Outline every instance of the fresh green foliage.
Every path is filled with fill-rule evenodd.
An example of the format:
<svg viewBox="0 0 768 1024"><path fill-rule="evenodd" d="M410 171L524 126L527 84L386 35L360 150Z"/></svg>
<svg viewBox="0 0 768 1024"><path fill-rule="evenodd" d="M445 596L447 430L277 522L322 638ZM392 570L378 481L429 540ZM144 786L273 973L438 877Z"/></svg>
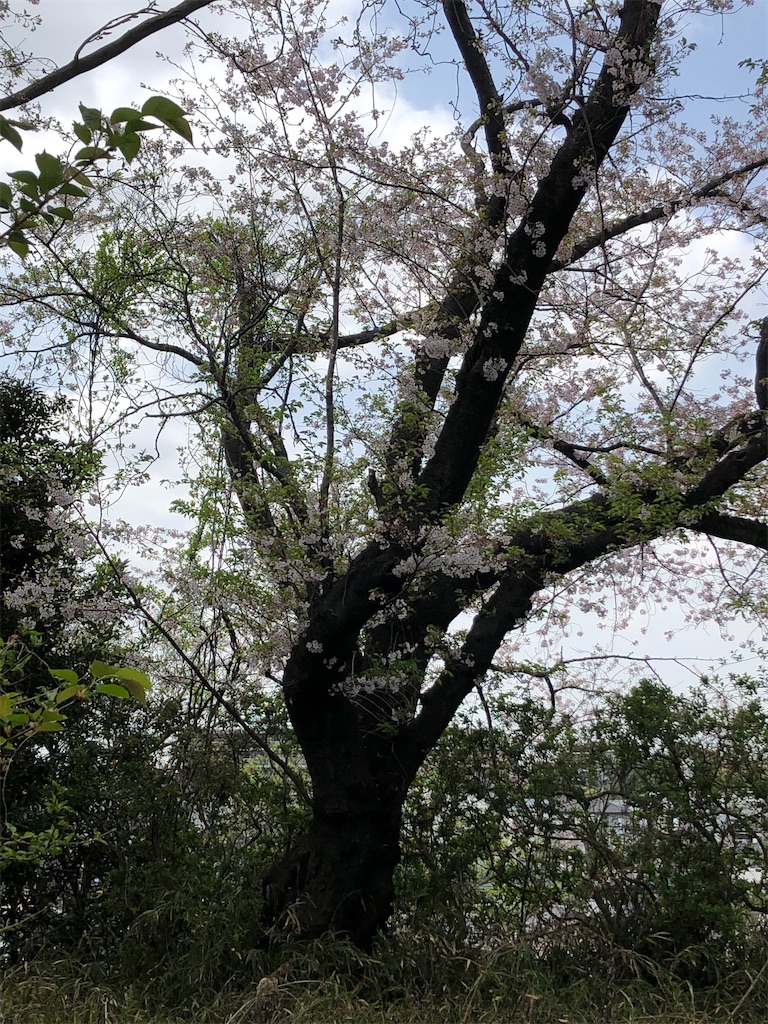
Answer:
<svg viewBox="0 0 768 1024"><path fill-rule="evenodd" d="M144 673L136 669L111 666L99 661L92 662L88 676L79 678L77 673L69 669L47 669L53 680L63 681L66 685L39 690L29 696L14 687L14 680L23 680L31 661L36 657L34 649L20 642L19 637L11 637L8 643L0 638L0 788L5 792L7 778L13 767L15 753L20 747L48 734L64 731L68 706L96 694L135 699L144 704L151 683ZM19 830L4 814L0 824L0 871L11 862L26 862L40 866L49 858L60 856L75 836L69 826L68 812L72 810L66 801L66 789L55 780L46 802L46 809L52 823L41 831ZM110 679L120 679L122 683L102 682ZM39 643L40 637L32 637L33 643Z"/></svg>
<svg viewBox="0 0 768 1024"><path fill-rule="evenodd" d="M133 668L113 666L97 661L92 662L89 668L90 678L79 678L77 673L69 669L47 669L51 677L64 681L68 685L39 691L30 697L7 687L13 682L4 676L3 659L13 645L13 637L9 645L0 638L0 753L12 752L18 744L42 733L63 731L66 719L65 708L72 700L84 700L93 694L107 694L120 698L133 698L144 704L151 684L145 673ZM14 659L11 664L13 670L22 669L32 652L28 652L20 659ZM99 681L119 679L120 683Z"/></svg>
<svg viewBox="0 0 768 1024"><path fill-rule="evenodd" d="M29 231L43 223L53 227L74 217L73 201L84 199L95 183L88 173L118 156L130 164L141 149L141 133L165 127L191 144L192 132L183 110L171 100L161 96L152 96L137 110L127 107L118 107L108 117L98 109L80 105L81 121L73 123L73 133L82 145L66 158L43 152L35 156L36 170L23 169L9 174L10 181L0 182L0 245L6 244L20 256L25 257L30 251ZM29 123L0 116L0 137L21 151L23 144L22 132L31 130Z"/></svg>

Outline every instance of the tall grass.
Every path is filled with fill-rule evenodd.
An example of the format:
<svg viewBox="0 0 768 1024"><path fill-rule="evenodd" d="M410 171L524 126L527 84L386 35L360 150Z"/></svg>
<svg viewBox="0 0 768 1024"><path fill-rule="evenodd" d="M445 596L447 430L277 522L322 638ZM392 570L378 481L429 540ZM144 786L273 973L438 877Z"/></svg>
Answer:
<svg viewBox="0 0 768 1024"><path fill-rule="evenodd" d="M149 976L143 983L121 981L119 969L80 965L73 957L44 960L7 970L0 982L0 1024L280 1024L438 1024L737 1024L764 1024L768 1017L768 949L764 969L731 971L709 988L697 989L670 970L626 955L612 963L573 966L568 972L545 967L524 949L502 948L483 953L460 949L438 939L409 937L383 941L374 954L365 954L344 942L304 944L254 956L216 990L194 991L194 978L183 1000L178 1000L178 978L171 986L176 998L169 1003L162 979Z"/></svg>

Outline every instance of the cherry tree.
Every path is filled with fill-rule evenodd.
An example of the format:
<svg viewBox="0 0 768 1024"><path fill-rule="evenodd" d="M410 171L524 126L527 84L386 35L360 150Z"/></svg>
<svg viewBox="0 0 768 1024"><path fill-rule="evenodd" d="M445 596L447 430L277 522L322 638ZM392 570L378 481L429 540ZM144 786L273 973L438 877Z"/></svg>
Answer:
<svg viewBox="0 0 768 1024"><path fill-rule="evenodd" d="M416 773L463 702L487 679L520 671L517 639L529 625L557 636L564 622L602 607L608 587L626 619L649 588L667 586L673 600L718 597L718 615L765 612L768 321L750 320L766 274L766 84L742 100L740 121L676 93L676 70L690 49L681 32L689 15L730 13L731 0L601 0L580 6L564 0L427 0L409 5L363 0L355 10L296 0L230 0L219 33L194 30L176 82L179 102L195 121L198 148L151 139L122 187L103 194L86 224L37 228L35 260L4 272L5 343L80 392L83 429L104 442L139 423L188 424L185 451L195 529L164 572L162 600L131 591L152 625L234 715L250 689L279 686L311 779L309 830L265 876L265 921L312 937L334 927L367 944L391 914L403 800ZM434 68L452 81L442 132L424 126L406 140L386 140L396 91Z"/></svg>

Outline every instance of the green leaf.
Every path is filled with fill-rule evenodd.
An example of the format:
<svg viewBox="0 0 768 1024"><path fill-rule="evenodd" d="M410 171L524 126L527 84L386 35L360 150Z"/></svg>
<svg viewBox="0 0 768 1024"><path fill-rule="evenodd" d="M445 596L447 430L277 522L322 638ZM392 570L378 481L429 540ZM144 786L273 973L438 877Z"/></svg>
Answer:
<svg viewBox="0 0 768 1024"><path fill-rule="evenodd" d="M102 128L103 118L101 111L95 108L89 108L80 103L79 108L84 124L91 129L98 129Z"/></svg>
<svg viewBox="0 0 768 1024"><path fill-rule="evenodd" d="M76 136L84 145L90 145L92 141L92 133L90 129L84 125L78 122L73 122L73 129Z"/></svg>
<svg viewBox="0 0 768 1024"><path fill-rule="evenodd" d="M35 200L39 199L40 193L36 180L34 183L30 182L29 183L25 182L19 185L19 190L29 197L30 199Z"/></svg>
<svg viewBox="0 0 768 1024"><path fill-rule="evenodd" d="M66 221L72 220L74 217L73 211L66 207L52 207L49 212L54 216Z"/></svg>
<svg viewBox="0 0 768 1024"><path fill-rule="evenodd" d="M54 721L44 721L38 725L35 731L38 732L52 732L63 731L64 727L60 722Z"/></svg>
<svg viewBox="0 0 768 1024"><path fill-rule="evenodd" d="M120 107L115 109L109 117L109 121L114 124L130 121L141 118L141 112L129 107Z"/></svg>
<svg viewBox="0 0 768 1024"><path fill-rule="evenodd" d="M116 696L131 696L142 704L146 704L146 691L150 689L152 684L144 672L134 668L114 666L100 661L94 661L90 667L91 674L96 678L110 678L122 680L120 684L102 684L95 689L97 693L110 693ZM105 687L113 687L106 690Z"/></svg>
<svg viewBox="0 0 768 1024"><path fill-rule="evenodd" d="M193 141L192 131L188 121L183 117L165 120L163 122L166 126L191 144Z"/></svg>
<svg viewBox="0 0 768 1024"><path fill-rule="evenodd" d="M125 687L136 701L142 705L146 705L147 699L146 688L141 684L132 680L127 679L123 681Z"/></svg>
<svg viewBox="0 0 768 1024"><path fill-rule="evenodd" d="M71 182L64 185L60 191L60 194L77 197L85 197L87 192Z"/></svg>
<svg viewBox="0 0 768 1024"><path fill-rule="evenodd" d="M10 172L9 177L20 182L37 185L38 181L38 176L34 172L27 170L21 170L16 172Z"/></svg>
<svg viewBox="0 0 768 1024"><path fill-rule="evenodd" d="M49 674L53 677L76 686L80 685L79 677L75 671L66 668L62 669L49 669Z"/></svg>
<svg viewBox="0 0 768 1024"><path fill-rule="evenodd" d="M2 693L0 696L0 719L5 719L9 717L11 713L12 703L10 695L6 693Z"/></svg>
<svg viewBox="0 0 768 1024"><path fill-rule="evenodd" d="M114 677L124 681L129 680L147 690L152 689L152 684L146 674L140 670L130 667L120 667L114 673Z"/></svg>
<svg viewBox="0 0 768 1024"><path fill-rule="evenodd" d="M7 244L13 251L23 258L27 256L29 252L29 244L20 231L13 231L7 237Z"/></svg>
<svg viewBox="0 0 768 1024"><path fill-rule="evenodd" d="M64 168L59 158L44 151L34 157L40 171L40 187L42 191L47 192L62 183L64 175Z"/></svg>
<svg viewBox="0 0 768 1024"><path fill-rule="evenodd" d="M119 667L111 665L99 660L93 660L89 666L89 673L95 678L114 677L119 668Z"/></svg>
<svg viewBox="0 0 768 1024"><path fill-rule="evenodd" d="M100 694L105 694L124 699L130 698L131 694L127 688L117 683L103 683L96 687L94 692Z"/></svg>
<svg viewBox="0 0 768 1024"><path fill-rule="evenodd" d="M9 185L5 182L0 182L0 206L6 209L10 209L12 205L13 194Z"/></svg>
<svg viewBox="0 0 768 1024"><path fill-rule="evenodd" d="M159 127L157 124L142 119L138 119L125 123L125 132L137 132L155 130Z"/></svg>
<svg viewBox="0 0 768 1024"><path fill-rule="evenodd" d="M17 150L22 151L22 139L19 133L10 121L4 118L0 117L0 136L11 143Z"/></svg>
<svg viewBox="0 0 768 1024"><path fill-rule="evenodd" d="M101 159L108 159L111 155L109 151L100 147L90 146L86 146L77 152L74 157L75 162L92 162Z"/></svg>
<svg viewBox="0 0 768 1024"><path fill-rule="evenodd" d="M135 157L139 151L141 143L140 137L134 133L126 131L123 136L118 139L116 145L126 160L130 163Z"/></svg>
<svg viewBox="0 0 768 1024"><path fill-rule="evenodd" d="M142 106L141 114L145 116L153 116L166 123L170 120L184 118L185 112L178 104L165 97L159 96L152 96Z"/></svg>
<svg viewBox="0 0 768 1024"><path fill-rule="evenodd" d="M120 677L123 683L137 701L142 705L146 705L147 695L147 691L151 689L152 684L145 674L135 669L126 669L121 672Z"/></svg>
<svg viewBox="0 0 768 1024"><path fill-rule="evenodd" d="M76 695L84 691L81 684L77 683L58 691L55 697L55 701L57 705L69 700Z"/></svg>

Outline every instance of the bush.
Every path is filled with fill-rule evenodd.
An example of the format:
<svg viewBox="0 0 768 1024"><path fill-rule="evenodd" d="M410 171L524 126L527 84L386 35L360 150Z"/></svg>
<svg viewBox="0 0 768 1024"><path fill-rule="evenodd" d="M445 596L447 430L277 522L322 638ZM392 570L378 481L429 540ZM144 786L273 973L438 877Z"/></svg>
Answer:
<svg viewBox="0 0 768 1024"><path fill-rule="evenodd" d="M404 857L400 872L401 918L412 926L480 946L501 941L528 944L545 958L576 971L591 971L595 961L623 955L677 969L705 981L763 954L762 923L767 906L768 780L763 772L768 749L768 719L752 682L737 679L730 691L707 681L686 697L651 681L597 703L589 719L579 722L526 701L515 703L507 697L492 701L493 729L472 723L450 731L434 753L409 797Z"/></svg>

